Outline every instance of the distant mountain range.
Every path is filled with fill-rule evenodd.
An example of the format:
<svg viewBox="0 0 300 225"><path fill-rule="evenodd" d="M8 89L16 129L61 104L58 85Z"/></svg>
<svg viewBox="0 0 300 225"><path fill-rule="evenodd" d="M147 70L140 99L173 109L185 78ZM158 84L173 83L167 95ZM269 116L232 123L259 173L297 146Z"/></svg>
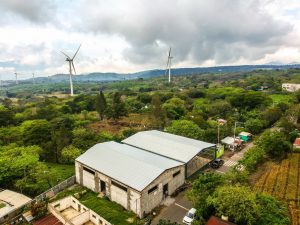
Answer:
<svg viewBox="0 0 300 225"><path fill-rule="evenodd" d="M240 72L244 72L258 70L278 70L294 68L300 68L300 63L282 64L278 62L272 62L267 64L261 65L252 65L230 66L204 67L188 68L174 68L171 72L173 76L186 75L198 74L205 73L217 73ZM73 82L107 82L125 80L130 80L134 79L143 78L143 79L161 76L165 74L165 70L157 69L155 70L150 70L133 73L111 73L93 72L93 73L77 75L73 76ZM35 78L35 83L59 83L68 81L70 75L66 74L58 74L47 77L39 77ZM24 83L32 82L32 79L28 79L19 82ZM13 81L7 82L11 83L15 81Z"/></svg>

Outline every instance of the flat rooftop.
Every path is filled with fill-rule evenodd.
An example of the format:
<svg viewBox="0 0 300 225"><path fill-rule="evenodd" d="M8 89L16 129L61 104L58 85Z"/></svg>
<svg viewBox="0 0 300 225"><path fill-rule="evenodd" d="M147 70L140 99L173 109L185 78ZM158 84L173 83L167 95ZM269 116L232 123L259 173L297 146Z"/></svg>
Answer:
<svg viewBox="0 0 300 225"><path fill-rule="evenodd" d="M13 191L7 190L2 190L4 191L0 191L0 202L5 204L7 205L1 208L0 209L0 217L4 216L5 215L11 211L17 208L22 206L32 200L28 197L24 195Z"/></svg>

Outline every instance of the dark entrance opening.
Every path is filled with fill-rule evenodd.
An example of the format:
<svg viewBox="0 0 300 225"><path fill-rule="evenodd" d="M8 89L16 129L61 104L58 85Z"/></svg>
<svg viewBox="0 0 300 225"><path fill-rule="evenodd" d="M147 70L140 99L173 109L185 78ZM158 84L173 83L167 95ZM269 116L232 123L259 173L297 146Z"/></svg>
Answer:
<svg viewBox="0 0 300 225"><path fill-rule="evenodd" d="M166 198L167 197L169 193L168 192L168 184L167 182L164 186L163 184L163 198Z"/></svg>
<svg viewBox="0 0 300 225"><path fill-rule="evenodd" d="M100 192L104 192L105 194L106 188L106 183L104 181L100 180Z"/></svg>

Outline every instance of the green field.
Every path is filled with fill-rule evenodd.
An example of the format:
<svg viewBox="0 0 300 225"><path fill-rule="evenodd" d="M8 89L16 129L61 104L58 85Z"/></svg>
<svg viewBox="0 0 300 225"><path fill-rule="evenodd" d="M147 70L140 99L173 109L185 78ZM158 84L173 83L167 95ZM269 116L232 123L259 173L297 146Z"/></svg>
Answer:
<svg viewBox="0 0 300 225"><path fill-rule="evenodd" d="M282 94L272 94L274 95L270 95L271 99L272 99L274 104L283 103L293 103L295 100L294 96L290 95Z"/></svg>
<svg viewBox="0 0 300 225"><path fill-rule="evenodd" d="M75 166L73 165L68 165L53 163L45 163L47 166L49 171L53 176L50 182L53 186L61 182L74 175L75 173ZM44 191L48 189L49 188L47 183L46 183L42 186L45 186Z"/></svg>
<svg viewBox="0 0 300 225"><path fill-rule="evenodd" d="M87 207L94 211L112 224L125 225L133 224L133 222L135 222L136 215L132 212L127 211L120 205L107 199L97 197L98 194L89 190L81 196L79 200L82 203Z"/></svg>

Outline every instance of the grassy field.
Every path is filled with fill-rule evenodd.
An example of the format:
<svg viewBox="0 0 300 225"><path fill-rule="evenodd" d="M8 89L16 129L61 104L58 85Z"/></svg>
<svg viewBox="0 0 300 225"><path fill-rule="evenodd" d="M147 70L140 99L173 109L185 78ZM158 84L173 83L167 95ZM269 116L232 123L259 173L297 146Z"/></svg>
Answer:
<svg viewBox="0 0 300 225"><path fill-rule="evenodd" d="M292 225L300 225L300 190L299 186L300 182L300 154L295 153L293 154L289 154L288 158L279 163L267 162L269 163L265 164L264 173L260 174L254 185L254 189L257 191L269 194L275 197L288 203L291 216L292 220Z"/></svg>
<svg viewBox="0 0 300 225"><path fill-rule="evenodd" d="M294 96L285 94L272 94L274 95L270 95L271 99L272 99L274 104L283 103L291 103L295 101L295 100Z"/></svg>
<svg viewBox="0 0 300 225"><path fill-rule="evenodd" d="M48 169L51 173L51 174L55 174L51 181L52 184L57 184L62 181L63 181L68 178L74 175L75 173L75 166L73 165L68 165L53 163L44 163L47 165Z"/></svg>
<svg viewBox="0 0 300 225"><path fill-rule="evenodd" d="M134 223L136 217L134 213L132 212L127 211L120 205L116 203L109 200L97 197L98 194L88 190L88 191L81 196L79 200L82 203L86 206L94 211L112 224L125 225L129 225Z"/></svg>

